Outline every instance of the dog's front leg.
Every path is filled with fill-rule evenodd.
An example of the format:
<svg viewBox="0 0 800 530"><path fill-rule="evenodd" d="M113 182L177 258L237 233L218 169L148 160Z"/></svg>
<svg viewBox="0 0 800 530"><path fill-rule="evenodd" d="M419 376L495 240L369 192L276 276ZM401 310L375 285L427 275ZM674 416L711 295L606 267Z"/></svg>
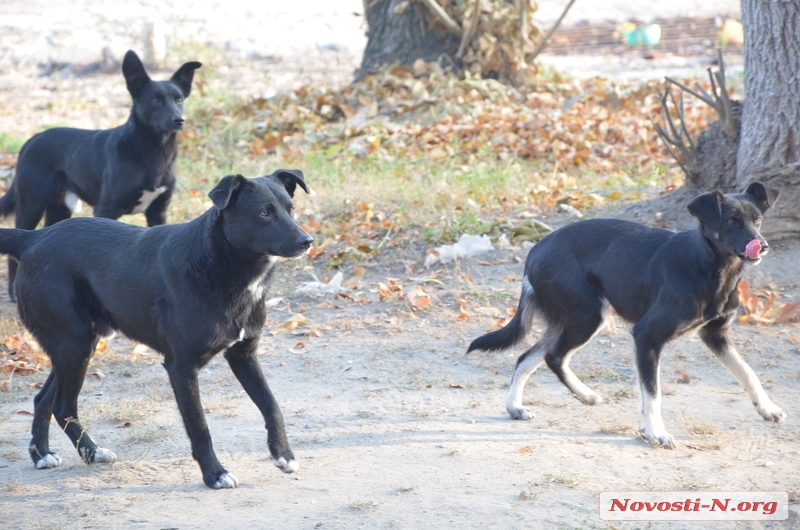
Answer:
<svg viewBox="0 0 800 530"><path fill-rule="evenodd" d="M256 356L257 339L249 338L235 344L225 352L225 357L235 375L247 393L262 413L268 433L268 445L274 464L287 474L297 471L299 467L289 446L285 431L283 416L275 399L268 386Z"/></svg>
<svg viewBox="0 0 800 530"><path fill-rule="evenodd" d="M728 337L728 319L719 319L710 322L698 332L703 341L729 371L735 376L749 396L756 409L765 420L779 422L787 417L784 411L770 400L759 381L757 376L732 345Z"/></svg>
<svg viewBox="0 0 800 530"><path fill-rule="evenodd" d="M173 192L172 188L169 188L156 198L145 210L145 215L148 227L166 224L167 220L166 215L167 209L170 203Z"/></svg>
<svg viewBox="0 0 800 530"><path fill-rule="evenodd" d="M216 456L213 449L210 433L205 419L200 399L197 372L197 367L172 361L164 364L168 374L185 427L191 443L193 457L198 461L206 485L215 489L236 487L238 483L237 479L223 468Z"/></svg>
<svg viewBox="0 0 800 530"><path fill-rule="evenodd" d="M641 321L634 326L633 332L636 349L636 363L640 387L642 411L645 417L645 428L644 437L649 443L669 449L675 448L674 438L666 431L661 414L660 363L660 355L664 342L645 325Z"/></svg>

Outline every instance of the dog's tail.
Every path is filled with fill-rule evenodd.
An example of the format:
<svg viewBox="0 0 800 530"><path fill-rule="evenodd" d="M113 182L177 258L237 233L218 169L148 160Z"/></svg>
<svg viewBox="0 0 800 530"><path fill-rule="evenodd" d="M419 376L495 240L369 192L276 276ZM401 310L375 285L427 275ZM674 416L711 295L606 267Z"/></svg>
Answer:
<svg viewBox="0 0 800 530"><path fill-rule="evenodd" d="M0 217L6 217L15 212L14 183L13 180L11 185L4 196L0 197Z"/></svg>
<svg viewBox="0 0 800 530"><path fill-rule="evenodd" d="M534 298L532 289L530 289L530 285L526 280L519 303L517 311L510 321L502 328L479 337L472 341L467 351L467 355L474 350L489 351L497 351L506 349L520 342L526 335L530 329L534 313Z"/></svg>
<svg viewBox="0 0 800 530"><path fill-rule="evenodd" d="M6 254L18 259L30 239L35 236L35 232L23 229L9 228L7 229L0 229L0 254Z"/></svg>

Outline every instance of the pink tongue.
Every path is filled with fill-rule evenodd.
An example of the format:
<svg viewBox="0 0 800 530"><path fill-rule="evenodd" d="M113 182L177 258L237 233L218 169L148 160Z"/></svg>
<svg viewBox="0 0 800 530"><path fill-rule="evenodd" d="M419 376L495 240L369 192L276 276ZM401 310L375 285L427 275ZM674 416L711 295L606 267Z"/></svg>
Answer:
<svg viewBox="0 0 800 530"><path fill-rule="evenodd" d="M759 258L762 247L759 240L755 239L751 241L746 245L746 257L754 260Z"/></svg>

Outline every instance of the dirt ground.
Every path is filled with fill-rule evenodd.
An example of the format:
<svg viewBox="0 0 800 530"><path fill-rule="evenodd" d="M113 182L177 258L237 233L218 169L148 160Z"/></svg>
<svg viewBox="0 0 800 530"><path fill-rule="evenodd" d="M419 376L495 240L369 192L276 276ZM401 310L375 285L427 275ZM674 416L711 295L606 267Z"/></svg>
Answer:
<svg viewBox="0 0 800 530"><path fill-rule="evenodd" d="M692 335L667 346L662 367L664 421L679 445L674 451L652 448L642 441L631 339L625 324L599 334L571 363L577 375L606 399L594 408L581 403L545 368L529 381L525 400L536 415L531 422L512 421L504 410L512 368L523 347L497 354L464 355L468 343L516 306L525 251L511 249L424 270L424 248L395 248L390 244L360 277L349 264L342 271L352 287L346 297L296 295L293 291L313 274L330 278L334 272L308 260L283 265L272 286L273 302L260 349L260 360L284 413L288 437L301 467L297 474L284 475L271 464L261 417L220 356L201 372L201 390L217 455L241 484L236 490L212 491L203 485L158 354L118 337L93 359L80 401L82 420L97 442L118 454L117 463L85 466L58 427L51 427L52 448L65 460L60 468L36 471L27 455L33 398L46 373L2 378L10 390L0 392L0 521L4 528L300 528L620 528L700 528L699 523L606 523L598 518L598 494L605 490L782 490L791 494L789 521L769 523L712 523L714 529L779 529L800 527L800 418L792 405L800 402L800 325L735 326L734 339L772 398L789 416L781 425L763 422L736 381ZM0 4L0 26L22 28L0 36L0 131L27 136L42 123L65 123L86 127L110 127L126 115L128 101L118 75L78 77L39 76L40 57L61 61L49 47L54 42L87 50L91 61L105 43L125 49L132 41L67 31L44 37L63 20L95 20L84 13L99 13L113 22L108 1L59 11L36 21L38 1L13 1ZM319 26L290 26L287 21L308 2L299 2L261 35L253 23L243 29L254 44L231 61L231 71L243 72L237 65L270 65L285 73L237 78L253 93L338 74L343 81L357 64L358 44L325 47L347 10L361 1L338 2L341 20L320 9L305 12ZM800 291L800 245L782 243L756 268L747 269L747 280L754 286L770 285L796 300ZM378 285L394 280L409 290L420 284L433 293L432 309L416 312L405 300L379 300ZM277 44L295 31L308 41L285 53ZM88 89L94 96L83 109L61 104ZM113 16L140 22L139 13L127 4ZM0 294L0 315L12 319L16 308ZM166 20L176 20L181 2L170 2ZM464 299L471 319L459 318ZM282 24L284 34L267 32ZM297 69L300 55L309 66ZM548 220L558 226L568 219Z"/></svg>
<svg viewBox="0 0 800 530"><path fill-rule="evenodd" d="M158 355L150 351L134 353L131 341L120 337L93 360L81 399L82 418L95 439L118 454L117 463L85 466L64 435L51 428L52 446L65 460L61 467L45 471L34 470L27 453L33 396L45 373L15 378L11 391L0 393L0 516L6 528L431 528L454 527L519 528L606 528L597 513L597 494L605 490L786 490L793 500L788 523L715 523L714 528L793 528L798 522L797 498L800 491L797 404L800 357L798 325L764 327L736 326L733 337L775 402L787 411L790 417L780 425L762 421L737 383L695 337L681 338L667 346L662 369L665 423L679 445L674 451L651 448L636 434L642 427L632 361L632 343L626 325L602 333L572 361L576 373L606 399L594 408L578 402L546 368L533 375L525 396L536 416L531 422L512 421L504 411L511 371L522 348L499 354L463 355L469 340L486 331L515 303L520 284L522 250L506 250L425 272L420 258L399 264L393 256L367 266L361 287L350 291L352 299L329 295L319 298L291 294L308 276L308 263L285 266L274 283L273 295L281 300L272 308L260 349L261 361L286 418L289 439L301 466L297 475L283 475L270 463L262 419L220 357L201 372L201 390L218 456L241 483L236 490L212 491L203 485ZM432 310L416 312L404 301L378 301L377 285L392 278L409 288L419 282L436 287ZM764 261L786 266L800 255L797 250L776 251ZM471 321L459 319L461 300L470 300ZM652 524L647 528L697 528L696 523ZM778 286L797 286L795 278L769 276ZM300 313L305 321L291 331L286 324ZM640 528L642 524L613 524L612 528ZM751 269L750 282L764 281ZM3 299L3 314L14 307Z"/></svg>

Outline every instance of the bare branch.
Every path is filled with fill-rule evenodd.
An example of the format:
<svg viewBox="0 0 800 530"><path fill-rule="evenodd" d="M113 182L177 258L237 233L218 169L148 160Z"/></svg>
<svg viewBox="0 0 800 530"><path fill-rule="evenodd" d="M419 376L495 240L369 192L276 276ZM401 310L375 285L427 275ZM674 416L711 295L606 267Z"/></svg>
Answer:
<svg viewBox="0 0 800 530"><path fill-rule="evenodd" d="M708 98L682 83L668 76L664 77L668 82L673 84L677 86L683 90L693 95L699 99L713 108L716 108L714 100Z"/></svg>
<svg viewBox="0 0 800 530"><path fill-rule="evenodd" d="M456 57L460 59L462 58L477 29L481 11L480 0L474 0L474 6L469 26L463 34L462 38Z"/></svg>
<svg viewBox="0 0 800 530"><path fill-rule="evenodd" d="M719 70L713 74L715 76L720 89L720 98L725 117L722 119L724 128L729 134L735 132L735 125L733 115L732 103L726 87L725 72L725 68L721 49L718 49L718 56Z"/></svg>
<svg viewBox="0 0 800 530"><path fill-rule="evenodd" d="M460 25L447 14L447 13L436 0L421 0L435 15L441 19L447 29L451 32L461 35L463 31Z"/></svg>
<svg viewBox="0 0 800 530"><path fill-rule="evenodd" d="M674 95L667 84L663 94L659 95L661 101L664 120L668 130L652 120L658 134L664 142L665 146L687 176L690 176L689 167L696 165L697 159L693 141L685 125L685 113L682 92L680 96L680 103L676 103ZM669 110L669 99L676 109L681 127L677 127ZM679 156L671 146L675 147L680 154Z"/></svg>
<svg viewBox="0 0 800 530"><path fill-rule="evenodd" d="M575 0L569 0L568 4L554 25L537 46L528 58L528 62L531 62L542 52L557 29L561 24L564 18L572 6L575 2Z"/></svg>
<svg viewBox="0 0 800 530"><path fill-rule="evenodd" d="M713 73L710 67L708 71L712 89L711 95L699 83L695 83L696 90L690 88L684 84L670 77L666 77L667 81L677 86L683 90L693 95L714 109L725 131L731 134L735 132L735 125L733 117L732 104L726 87L724 65L721 50L718 50L718 54L719 70Z"/></svg>

